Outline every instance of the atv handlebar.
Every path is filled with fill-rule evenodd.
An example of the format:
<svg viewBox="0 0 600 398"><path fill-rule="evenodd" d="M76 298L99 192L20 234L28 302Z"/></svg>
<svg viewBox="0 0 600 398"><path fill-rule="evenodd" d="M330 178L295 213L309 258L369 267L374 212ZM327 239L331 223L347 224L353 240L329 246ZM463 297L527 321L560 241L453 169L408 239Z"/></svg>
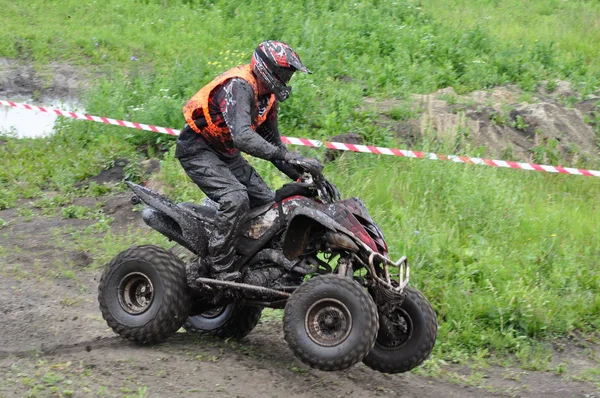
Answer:
<svg viewBox="0 0 600 398"><path fill-rule="evenodd" d="M310 183L317 189L319 196L324 203L332 203L340 199L340 194L335 185L328 181L322 173L323 165L315 159L309 158L302 158L289 163L300 167L303 171L311 177L306 181Z"/></svg>

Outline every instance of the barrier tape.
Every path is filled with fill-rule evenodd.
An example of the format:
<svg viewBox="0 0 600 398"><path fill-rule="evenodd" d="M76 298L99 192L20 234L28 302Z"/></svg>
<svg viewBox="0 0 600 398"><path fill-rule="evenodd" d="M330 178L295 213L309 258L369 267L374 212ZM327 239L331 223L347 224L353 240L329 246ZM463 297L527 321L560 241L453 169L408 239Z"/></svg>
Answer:
<svg viewBox="0 0 600 398"><path fill-rule="evenodd" d="M583 176L600 177L600 171L539 164L480 158L476 158L464 156L446 155L374 146L335 142L323 142L318 140L281 136L282 141L286 144L319 148L324 146L329 149L337 150L415 158L434 160L442 160L460 163L483 165L494 167L507 168ZM58 116L92 121L102 123L172 135L179 135L180 130L138 123L68 111L0 100L0 105L55 114Z"/></svg>

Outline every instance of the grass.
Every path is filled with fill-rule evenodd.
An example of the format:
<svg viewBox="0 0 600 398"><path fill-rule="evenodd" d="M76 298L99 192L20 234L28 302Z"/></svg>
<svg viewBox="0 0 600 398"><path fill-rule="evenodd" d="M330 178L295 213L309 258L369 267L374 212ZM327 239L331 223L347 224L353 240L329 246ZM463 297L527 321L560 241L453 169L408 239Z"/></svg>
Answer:
<svg viewBox="0 0 600 398"><path fill-rule="evenodd" d="M69 227L64 230L58 230L57 233L68 233L69 237L68 241L63 241L63 239L57 236L54 241L58 247L64 247L65 250L76 251L88 251L93 260L89 267L96 268L102 267L120 252L134 245L153 244L169 249L174 244L166 238L149 228L142 231L134 231L130 228L125 232L121 234L114 233L110 228L110 224L113 220L99 219L93 224L85 228L79 228Z"/></svg>
<svg viewBox="0 0 600 398"><path fill-rule="evenodd" d="M578 60L597 73L599 68L600 56L597 49L600 38L600 21L597 16L600 11L600 3L593 1L578 1L566 2L554 0L540 0L523 2L516 0L482 0L478 1L460 0L421 0L421 5L437 20L448 26L459 29L485 27L491 35L503 41L517 43L524 46L532 46L540 51L544 46L556 52L562 60ZM543 53L539 53L538 58L543 59Z"/></svg>
<svg viewBox="0 0 600 398"><path fill-rule="evenodd" d="M394 258L406 253L412 261L413 284L424 291L432 302L442 323L437 348L471 352L482 348L493 352L520 352L530 338L545 339L577 329L595 330L600 302L595 292L600 278L595 254L600 248L600 243L594 232L600 220L597 201L592 199L600 194L597 185L590 187L590 181L537 174L454 165L371 158L346 157L338 166L337 176L352 175L350 179L334 179L346 196L361 196L384 231Z"/></svg>
<svg viewBox="0 0 600 398"><path fill-rule="evenodd" d="M267 0L260 3L219 0L140 0L91 2L84 7L74 0L59 3L31 0L24 5L3 1L2 24L6 33L0 37L0 56L33 63L40 72L51 62L70 63L94 78L94 85L84 94L85 109L94 114L177 128L182 127L181 106L198 88L228 67L247 61L257 43L270 37L289 42L315 74L293 77L294 95L281 106L280 127L285 135L321 138L348 131L360 133L369 143L387 146L396 145L390 132L376 126L372 111L359 111L365 97L406 99L412 93L427 93L452 85L458 94L505 84L516 84L525 90L524 98L537 86L556 87L556 80L570 80L582 96L598 91L600 83L600 28L600 7L597 2L541 0L534 2L479 0L420 0L336 2L332 1ZM356 154L346 154L325 172L346 196L361 196L385 233L394 258L406 254L412 263L412 282L432 301L440 321L439 337L433 357L460 362L470 357L517 358L525 367L535 367L546 358L544 343L576 331L591 335L599 328L600 242L598 235L600 186L596 179ZM202 196L173 158L173 137L78 121L60 121L53 136L43 139L17 139L7 136L0 140L0 209L15 207L20 199L31 199L44 214L61 205L61 216L79 218L100 217L92 210L69 205L73 196L106 194L105 188L93 184L86 190L75 188L76 183L111 166L116 159L136 160L144 156L161 157L161 179L173 200L200 200ZM107 228L111 220L101 219L87 231L72 231L77 246L91 251L97 265L106 262L119 251L132 244L166 242L155 233L115 235ZM279 187L286 179L265 161L251 161L272 187ZM557 160L552 143L536 149L537 161ZM399 121L412 116L409 105L391 110L388 116ZM525 129L524 121L514 120L515 127ZM496 123L511 122L499 114ZM313 157L322 153L301 149ZM49 198L50 189L59 193Z"/></svg>
<svg viewBox="0 0 600 398"><path fill-rule="evenodd" d="M72 193L77 190L75 183L99 172L110 166L112 161L120 157L134 157L135 149L116 134L100 134L99 131L108 131L90 124L75 123L57 126L57 132L50 138L42 140L32 139L16 139L8 137L6 143L0 147L0 209L14 207L18 198L30 199L43 197L43 190L57 190L65 194ZM73 127L79 131L77 136L71 133ZM72 152L73 156L63 156Z"/></svg>
<svg viewBox="0 0 600 398"><path fill-rule="evenodd" d="M96 366L95 364L89 364L84 361L74 363L32 358L28 359L15 359L15 363L11 366L10 371L5 374L6 386L10 386L13 391L19 391L25 397L51 396L56 397L87 396L106 396L143 397L148 395L148 387L136 381L123 379L107 387L98 385L97 378L102 375L93 372ZM0 392L2 392L2 384L0 384Z"/></svg>

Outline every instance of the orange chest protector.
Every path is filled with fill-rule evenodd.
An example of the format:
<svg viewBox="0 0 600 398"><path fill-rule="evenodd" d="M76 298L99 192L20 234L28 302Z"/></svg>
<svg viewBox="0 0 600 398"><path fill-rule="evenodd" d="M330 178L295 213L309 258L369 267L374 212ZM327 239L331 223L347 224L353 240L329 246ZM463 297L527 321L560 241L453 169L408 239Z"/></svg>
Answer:
<svg viewBox="0 0 600 398"><path fill-rule="evenodd" d="M206 139L211 140L217 138L220 142L226 136L230 135L229 127L218 127L213 122L209 112L209 100L213 90L232 78L240 78L248 82L252 87L255 98L255 103L258 104L258 84L252 72L250 64L232 68L217 77L201 89L187 102L183 108L183 114L188 125L197 133L203 135ZM275 95L271 94L266 109L260 116L257 111L257 116L252 123L252 128L255 130L266 120L267 116L275 101ZM199 111L201 111L207 124L205 128L200 129L195 123L193 117Z"/></svg>

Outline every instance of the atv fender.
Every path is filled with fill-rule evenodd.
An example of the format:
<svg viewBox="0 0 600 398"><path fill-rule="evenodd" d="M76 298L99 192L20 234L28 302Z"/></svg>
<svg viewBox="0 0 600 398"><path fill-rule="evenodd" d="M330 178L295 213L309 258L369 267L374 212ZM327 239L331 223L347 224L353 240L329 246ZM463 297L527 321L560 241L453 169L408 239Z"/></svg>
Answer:
<svg viewBox="0 0 600 398"><path fill-rule="evenodd" d="M318 210L306 208L302 208L294 210L290 217L284 239L283 248L283 252L286 257L291 260L297 259L305 250L308 243L309 237L314 228L320 226L335 232L337 231L352 235L349 231L325 213Z"/></svg>
<svg viewBox="0 0 600 398"><path fill-rule="evenodd" d="M196 219L206 223L212 223L215 213L209 209L203 210L202 211L192 208L193 204L184 203L184 206L178 206L159 193L142 186L126 181L126 183L135 194L137 198L150 207L162 212L173 219L180 225L187 224L196 224L192 220Z"/></svg>
<svg viewBox="0 0 600 398"><path fill-rule="evenodd" d="M211 226L213 220L210 216L214 213L209 209L196 209L190 204L176 205L160 194L145 187L129 182L125 182L133 191L139 200L140 200L148 206L141 214L145 223L166 236L170 239L179 243L196 254L204 256L206 249L207 237L206 228Z"/></svg>

